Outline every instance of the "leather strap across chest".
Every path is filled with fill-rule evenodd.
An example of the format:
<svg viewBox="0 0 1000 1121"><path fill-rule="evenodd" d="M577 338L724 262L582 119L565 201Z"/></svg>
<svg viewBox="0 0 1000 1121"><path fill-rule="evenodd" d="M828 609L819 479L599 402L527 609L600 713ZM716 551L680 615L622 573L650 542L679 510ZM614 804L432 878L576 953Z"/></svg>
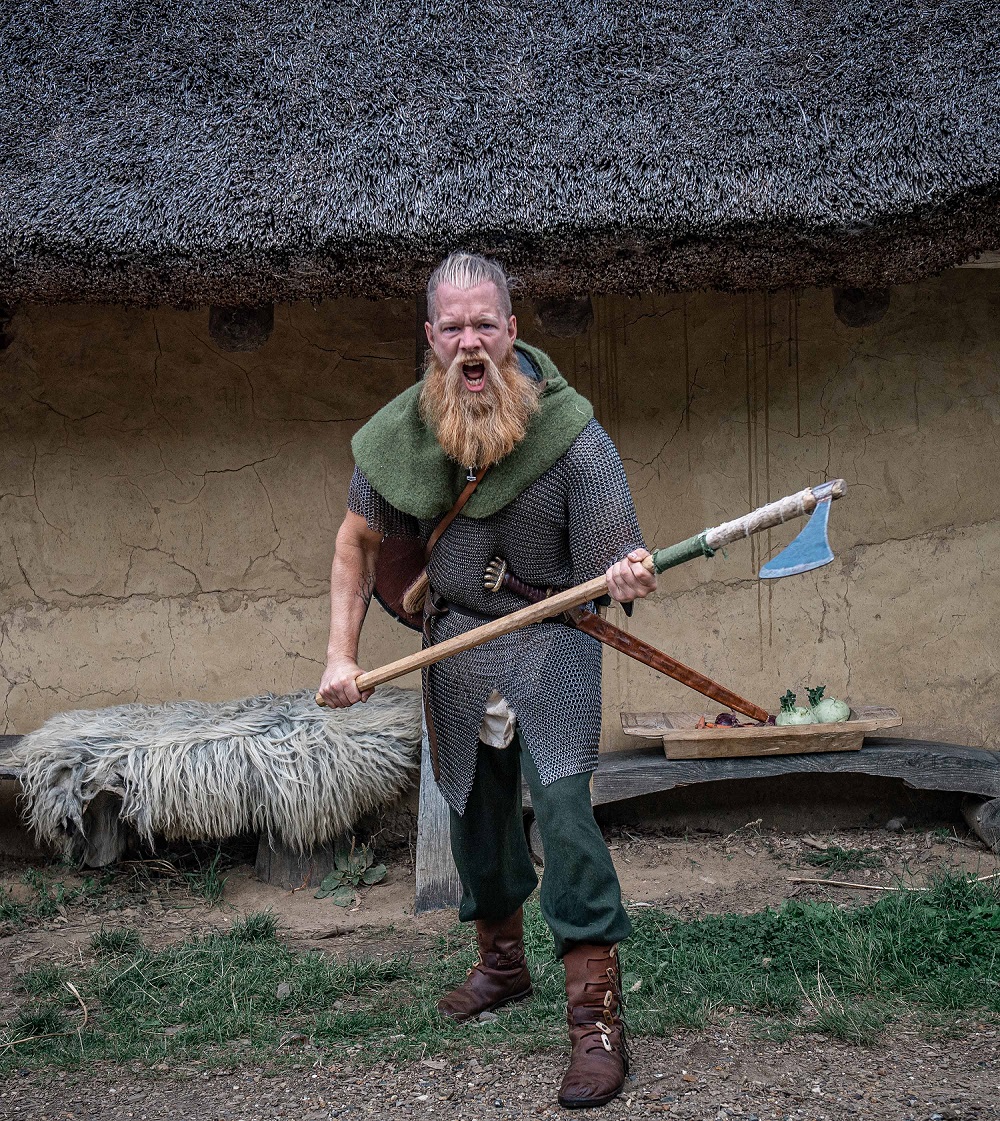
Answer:
<svg viewBox="0 0 1000 1121"><path fill-rule="evenodd" d="M489 471L489 466L480 471L476 477L469 480L453 506L442 518L429 537L425 547L425 555L428 560L437 542L469 500L478 485Z"/></svg>

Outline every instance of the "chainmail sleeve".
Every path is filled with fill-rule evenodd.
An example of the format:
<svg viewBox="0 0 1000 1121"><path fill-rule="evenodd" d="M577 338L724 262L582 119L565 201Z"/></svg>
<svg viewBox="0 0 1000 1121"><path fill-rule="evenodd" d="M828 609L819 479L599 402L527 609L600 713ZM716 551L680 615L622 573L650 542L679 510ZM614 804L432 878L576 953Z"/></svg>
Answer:
<svg viewBox="0 0 1000 1121"><path fill-rule="evenodd" d="M581 583L601 575L613 564L635 549L645 545L636 515L623 464L611 439L596 420L591 420L568 452L570 473L567 493L569 542L572 561L574 583Z"/></svg>
<svg viewBox="0 0 1000 1121"><path fill-rule="evenodd" d="M415 518L402 512L392 505L378 492L374 489L365 475L359 468L355 467L351 480L348 497L348 509L364 518L370 529L380 533L385 537L420 537L420 528Z"/></svg>

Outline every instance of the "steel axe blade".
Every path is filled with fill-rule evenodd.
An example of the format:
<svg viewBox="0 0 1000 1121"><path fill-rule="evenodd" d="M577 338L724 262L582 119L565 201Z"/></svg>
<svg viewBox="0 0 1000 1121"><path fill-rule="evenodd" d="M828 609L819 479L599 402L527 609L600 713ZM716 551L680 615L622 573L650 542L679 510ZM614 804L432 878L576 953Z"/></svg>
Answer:
<svg viewBox="0 0 1000 1121"><path fill-rule="evenodd" d="M789 545L760 569L759 576L763 579L776 579L807 572L826 565L834 560L834 554L828 540L828 526L832 496L821 498L803 529Z"/></svg>

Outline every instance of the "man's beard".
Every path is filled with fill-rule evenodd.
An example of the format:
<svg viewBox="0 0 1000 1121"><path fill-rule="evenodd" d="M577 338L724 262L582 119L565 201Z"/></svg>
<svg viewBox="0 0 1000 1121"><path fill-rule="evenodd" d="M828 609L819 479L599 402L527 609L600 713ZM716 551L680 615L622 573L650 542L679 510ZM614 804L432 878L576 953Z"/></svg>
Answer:
<svg viewBox="0 0 1000 1121"><path fill-rule="evenodd" d="M432 350L429 354L419 402L420 414L449 458L465 466L483 469L504 459L523 438L532 417L539 409L540 387L521 373L512 345L498 367L484 350L460 353L446 369ZM483 389L475 393L467 389L463 380L463 365L481 361L486 368Z"/></svg>

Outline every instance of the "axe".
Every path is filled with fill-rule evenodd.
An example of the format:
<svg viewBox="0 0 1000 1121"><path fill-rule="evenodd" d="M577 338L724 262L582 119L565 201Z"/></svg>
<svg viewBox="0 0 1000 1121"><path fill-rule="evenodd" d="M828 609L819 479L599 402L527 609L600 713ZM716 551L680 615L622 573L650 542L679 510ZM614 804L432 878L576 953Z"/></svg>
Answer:
<svg viewBox="0 0 1000 1121"><path fill-rule="evenodd" d="M826 535L831 501L846 494L846 482L839 478L796 493L765 505L739 518L719 525L664 549L655 550L643 563L647 570L659 573L702 556L710 558L726 545L807 514L814 515L791 545L765 565L760 574L764 578L774 578L806 572L829 563L835 558ZM359 675L356 682L359 691L365 692L414 670L423 668L526 626L562 614L598 598L607 592L606 573L591 580L561 592L372 671ZM317 704L325 704L317 694Z"/></svg>

